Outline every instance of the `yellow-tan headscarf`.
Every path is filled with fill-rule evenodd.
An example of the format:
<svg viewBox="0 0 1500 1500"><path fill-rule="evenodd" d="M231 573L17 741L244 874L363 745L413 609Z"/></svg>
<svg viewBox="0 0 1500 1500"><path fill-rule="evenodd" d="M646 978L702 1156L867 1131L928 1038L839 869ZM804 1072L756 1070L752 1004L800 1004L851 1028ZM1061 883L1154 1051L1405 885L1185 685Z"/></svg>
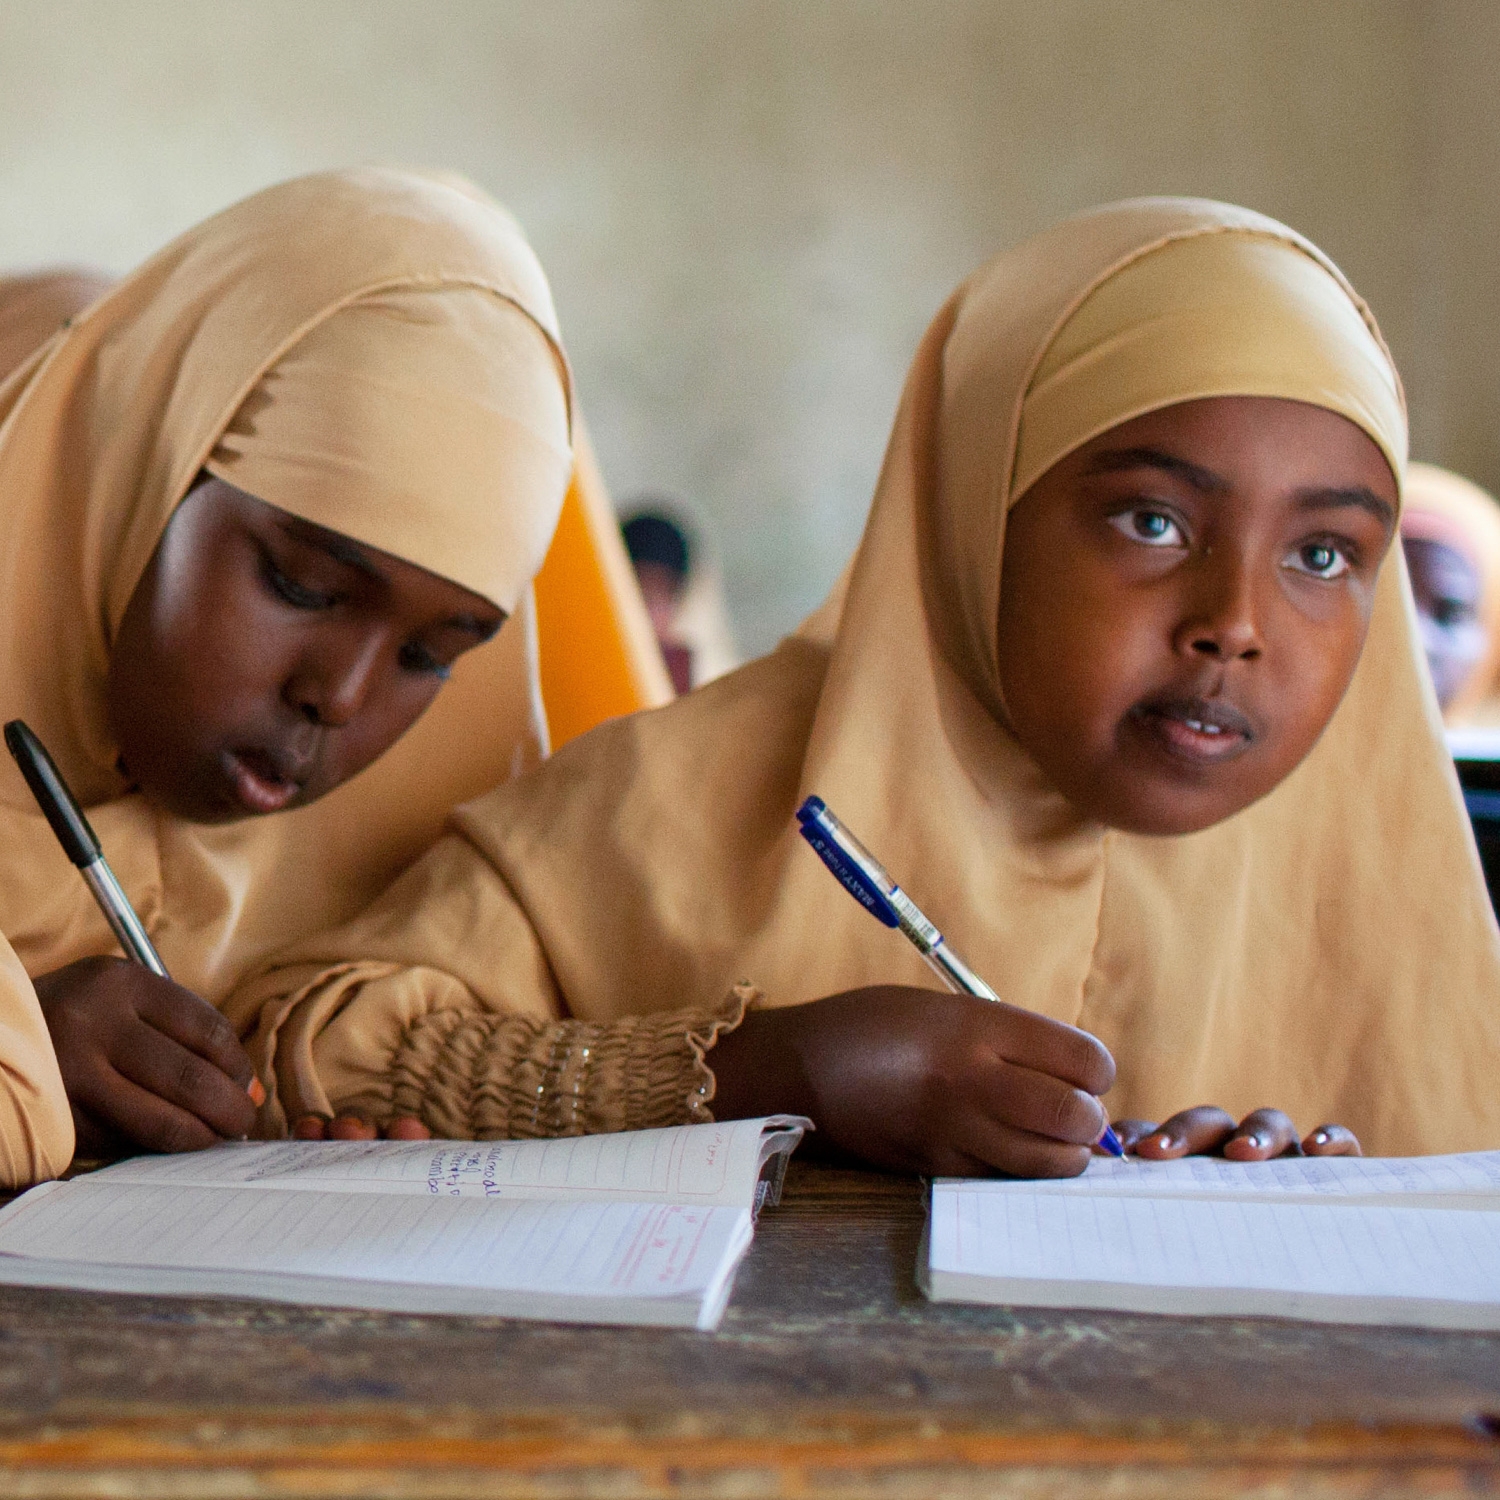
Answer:
<svg viewBox="0 0 1500 1500"><path fill-rule="evenodd" d="M1119 1062L1111 1112L1157 1118L1196 1103L1286 1108L1306 1128L1334 1118L1354 1128L1369 1151L1400 1153L1500 1146L1500 943L1418 647L1398 548L1383 566L1367 646L1345 701L1308 759L1261 803L1196 836L1151 839L1089 824L1053 789L1003 725L996 634L1006 513L1032 479L1093 435L1148 410L1204 396L1250 394L1306 401L1341 413L1370 434L1399 477L1405 464L1405 412L1395 371L1369 313L1327 258L1287 228L1245 210L1194 200L1139 200L1077 217L983 267L956 292L926 333L911 369L861 546L833 601L773 654L665 709L595 730L520 782L461 809L449 835L360 920L299 946L231 1001L231 1014L273 1051L278 1027L299 1040L273 1063L289 1112L329 1098L371 1096L404 1026L465 994L479 1008L600 1020L715 1002L742 979L782 1006L880 981L935 986L915 950L863 914L796 835L792 813L806 794L823 796L1005 999L1097 1032Z"/></svg>
<svg viewBox="0 0 1500 1500"><path fill-rule="evenodd" d="M0 714L25 718L41 736L94 820L105 848L176 978L215 998L258 953L356 909L435 836L452 804L536 761L543 750L530 587L555 525L570 470L571 389L546 279L513 219L478 194L414 173L367 168L304 178L255 195L181 237L71 322L0 385L0 607L4 619ZM466 655L427 716L366 772L307 810L205 829L164 817L122 783L104 703L111 640L171 514L204 467L264 500L474 589L514 615L497 640ZM0 924L33 974L113 945L9 762L0 767Z"/></svg>
<svg viewBox="0 0 1500 1500"><path fill-rule="evenodd" d="M1480 577L1479 622L1486 632L1490 647L1476 662L1449 705L1445 717L1453 725L1477 718L1492 720L1500 716L1500 705L1495 702L1500 671L1500 503L1474 483L1435 465L1412 463L1408 468L1401 529L1403 536L1429 540L1454 548L1472 563Z"/></svg>

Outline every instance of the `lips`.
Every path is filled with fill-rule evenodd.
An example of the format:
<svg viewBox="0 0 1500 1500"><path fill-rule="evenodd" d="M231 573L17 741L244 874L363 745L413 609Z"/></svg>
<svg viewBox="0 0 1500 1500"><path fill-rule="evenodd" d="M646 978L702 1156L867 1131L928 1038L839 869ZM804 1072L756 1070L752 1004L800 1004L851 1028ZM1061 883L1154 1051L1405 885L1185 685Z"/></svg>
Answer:
<svg viewBox="0 0 1500 1500"><path fill-rule="evenodd" d="M252 814L262 815L282 810L303 791L306 772L263 747L244 747L225 752L222 765L233 793L239 804Z"/></svg>
<svg viewBox="0 0 1500 1500"><path fill-rule="evenodd" d="M1129 718L1160 747L1176 758L1199 764L1209 764L1233 758L1248 748L1256 736L1250 721L1242 711L1226 701L1194 697L1152 700L1136 706Z"/></svg>

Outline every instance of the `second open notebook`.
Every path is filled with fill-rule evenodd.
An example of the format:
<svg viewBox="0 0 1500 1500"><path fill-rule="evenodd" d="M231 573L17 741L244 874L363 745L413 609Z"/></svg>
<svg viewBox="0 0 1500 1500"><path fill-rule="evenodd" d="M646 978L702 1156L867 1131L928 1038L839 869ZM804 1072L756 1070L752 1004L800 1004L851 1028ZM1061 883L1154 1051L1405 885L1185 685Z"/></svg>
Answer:
<svg viewBox="0 0 1500 1500"><path fill-rule="evenodd" d="M135 1158L87 1176L34 1188L0 1212L0 1283L167 1295L215 1295L408 1312L480 1314L580 1322L716 1327L762 1204L777 1201L786 1163L807 1122L772 1118L540 1141L453 1142L239 1143L181 1156Z"/></svg>
<svg viewBox="0 0 1500 1500"><path fill-rule="evenodd" d="M1324 1321L1500 1330L1500 1152L1410 1158L1286 1158L1252 1165L1199 1157L1167 1163L1097 1160L1077 1179L1046 1182L940 1179L933 1184L929 1242L918 1273L922 1286L934 1300L1208 1315L1269 1315Z"/></svg>

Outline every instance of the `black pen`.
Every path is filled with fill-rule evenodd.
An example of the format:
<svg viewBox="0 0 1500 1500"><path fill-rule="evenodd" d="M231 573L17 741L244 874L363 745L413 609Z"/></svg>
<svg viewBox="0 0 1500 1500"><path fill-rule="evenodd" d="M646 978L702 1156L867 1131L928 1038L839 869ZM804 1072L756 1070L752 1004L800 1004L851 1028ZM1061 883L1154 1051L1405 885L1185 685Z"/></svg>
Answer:
<svg viewBox="0 0 1500 1500"><path fill-rule="evenodd" d="M68 858L79 869L127 957L141 963L162 978L171 978L140 920L103 855L98 838L43 744L24 722L16 718L4 726L5 743Z"/></svg>

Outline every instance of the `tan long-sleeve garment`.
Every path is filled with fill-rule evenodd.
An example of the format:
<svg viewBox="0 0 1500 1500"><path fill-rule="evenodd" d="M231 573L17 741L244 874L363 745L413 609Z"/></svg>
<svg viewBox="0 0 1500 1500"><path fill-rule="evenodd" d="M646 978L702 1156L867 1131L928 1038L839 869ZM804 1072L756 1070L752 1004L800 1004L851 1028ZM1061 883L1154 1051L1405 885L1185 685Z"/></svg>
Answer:
<svg viewBox="0 0 1500 1500"><path fill-rule="evenodd" d="M0 718L23 717L43 739L90 815L107 855L176 979L215 1001L264 953L357 912L440 833L450 808L539 760L545 750L530 583L551 540L571 467L572 391L546 279L515 221L468 186L392 169L319 173L266 190L195 227L112 287L91 278L43 277L21 281L0 326L20 364L0 380ZM466 653L424 718L368 769L309 808L215 827L192 826L153 807L121 776L105 703L110 647L135 587L177 506L204 468L264 501L478 591L512 616L495 640ZM9 758L0 756L0 928L33 976L116 947L103 918L60 850Z"/></svg>
<svg viewBox="0 0 1500 1500"><path fill-rule="evenodd" d="M881 981L935 987L914 949L861 912L796 835L793 812L806 794L824 796L1005 999L1097 1033L1118 1060L1111 1112L1159 1119L1184 1105L1281 1106L1305 1125L1342 1120L1371 1151L1396 1154L1500 1146L1500 942L1419 650L1399 548L1383 564L1364 655L1339 710L1304 763L1260 803L1199 834L1149 839L1089 823L1051 786L1004 726L997 620L1006 513L1038 476L1089 439L1141 414L1205 396L1268 396L1338 412L1372 437L1400 481L1407 453L1404 402L1394 366L1368 311L1330 261L1290 230L1250 211L1194 200L1139 200L1077 217L987 264L960 287L931 325L913 362L860 548L834 600L779 650L667 708L596 729L532 774L459 810L453 830L360 919L295 947L229 1003L275 1093L262 1123L272 1133L301 1111L420 1112L435 1130L456 1134L545 1133L690 1119L712 1103L712 1032L736 1020L741 979L781 1006Z"/></svg>
<svg viewBox="0 0 1500 1500"><path fill-rule="evenodd" d="M8 943L0 935L0 1188L17 1188L57 1175L69 1165L74 1149L74 1126L48 1033L28 976ZM0 383L55 335L66 322L109 288L109 277L81 270L53 270L0 279Z"/></svg>
<svg viewBox="0 0 1500 1500"><path fill-rule="evenodd" d="M7 942L0 936L0 1189L19 1188L58 1175L68 1167L74 1151L74 1124L49 1035L30 980Z"/></svg>

